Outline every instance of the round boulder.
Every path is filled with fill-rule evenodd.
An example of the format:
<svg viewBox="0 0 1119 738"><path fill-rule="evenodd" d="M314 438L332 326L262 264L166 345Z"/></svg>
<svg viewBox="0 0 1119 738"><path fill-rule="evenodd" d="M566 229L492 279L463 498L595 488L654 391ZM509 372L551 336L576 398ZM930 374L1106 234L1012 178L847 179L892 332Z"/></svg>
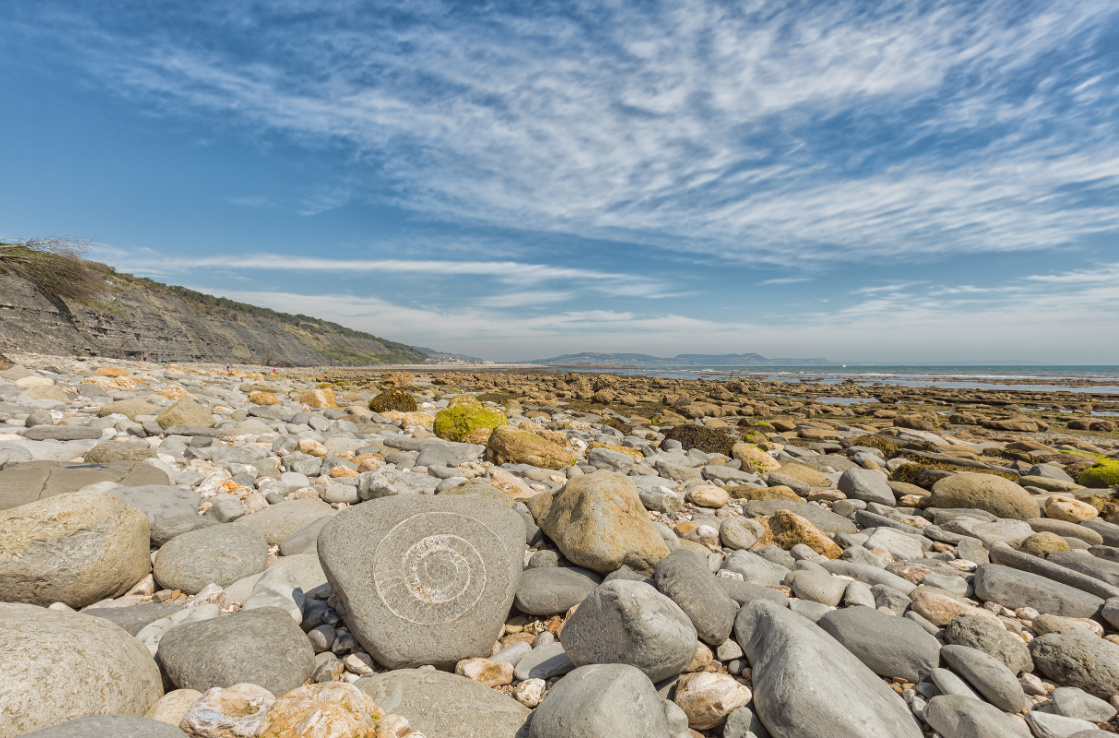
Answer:
<svg viewBox="0 0 1119 738"><path fill-rule="evenodd" d="M682 673L696 654L697 632L687 614L674 602L643 582L616 579L603 584L587 597L565 624L561 634L561 641L568 657L577 667L592 664L628 664L639 669L655 682Z"/></svg>
<svg viewBox="0 0 1119 738"><path fill-rule="evenodd" d="M1002 518L1025 520L1040 517L1040 504L1029 492L1013 481L991 474L966 472L953 475L940 480L934 484L928 506L940 508L968 508L984 510Z"/></svg>
<svg viewBox="0 0 1119 738"><path fill-rule="evenodd" d="M313 648L307 637L287 612L279 608L265 607L236 614L182 624L168 631L159 642L158 656L172 682L178 687L193 689L203 692L214 687L229 687L242 683L255 684L275 694L284 694L299 686L311 676L315 665Z"/></svg>
<svg viewBox="0 0 1119 738"><path fill-rule="evenodd" d="M84 716L113 713L141 716L164 694L159 669L146 648L126 632L109 621L80 614L50 610L30 605L0 603L0 735L13 736L56 725Z"/></svg>
<svg viewBox="0 0 1119 738"><path fill-rule="evenodd" d="M150 572L149 522L144 514L110 494L91 491L55 496L0 512L0 600L46 606L57 601L75 608L86 606L103 599L122 595Z"/></svg>
<svg viewBox="0 0 1119 738"><path fill-rule="evenodd" d="M234 524L222 524L190 531L174 538L162 547L156 556L154 571L155 581L165 589L177 589L188 594L195 594L211 582L225 587L243 578L262 572L265 568L268 552L268 543L260 533L250 527Z"/></svg>
<svg viewBox="0 0 1119 738"><path fill-rule="evenodd" d="M187 734L175 726L156 720L128 715L114 715L91 716L76 719L66 723L27 734L27 738L102 738L110 736L114 738L187 738Z"/></svg>

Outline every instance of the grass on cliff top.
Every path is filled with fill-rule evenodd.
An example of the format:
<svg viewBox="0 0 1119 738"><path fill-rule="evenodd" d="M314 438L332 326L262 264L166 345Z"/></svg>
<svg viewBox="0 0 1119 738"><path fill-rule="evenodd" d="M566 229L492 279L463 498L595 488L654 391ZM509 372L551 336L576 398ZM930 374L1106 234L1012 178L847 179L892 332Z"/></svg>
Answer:
<svg viewBox="0 0 1119 738"><path fill-rule="evenodd" d="M49 297L54 299L63 298L84 302L88 302L104 291L108 267L81 258L89 242L69 236L45 239L31 239L9 243L0 242L0 271L23 278L33 283Z"/></svg>

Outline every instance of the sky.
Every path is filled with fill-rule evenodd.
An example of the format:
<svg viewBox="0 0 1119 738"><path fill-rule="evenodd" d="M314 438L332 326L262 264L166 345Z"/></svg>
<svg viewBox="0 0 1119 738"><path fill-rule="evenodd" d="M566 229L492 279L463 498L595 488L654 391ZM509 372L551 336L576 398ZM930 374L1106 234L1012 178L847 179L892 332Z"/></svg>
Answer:
<svg viewBox="0 0 1119 738"><path fill-rule="evenodd" d="M75 236L91 239L89 256L128 272L275 309L326 318L394 340L502 362L579 352L758 353L771 357L826 357L836 362L1119 364L1119 4L1112 0L883 2L738 0L501 2L246 0L39 0L6 4L0 15L0 238Z"/></svg>

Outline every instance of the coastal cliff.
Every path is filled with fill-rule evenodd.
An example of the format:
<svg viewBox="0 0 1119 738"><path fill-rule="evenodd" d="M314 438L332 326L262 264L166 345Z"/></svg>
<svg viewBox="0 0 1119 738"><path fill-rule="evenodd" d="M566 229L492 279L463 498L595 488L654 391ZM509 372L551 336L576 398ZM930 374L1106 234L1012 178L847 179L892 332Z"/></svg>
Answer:
<svg viewBox="0 0 1119 738"><path fill-rule="evenodd" d="M256 363L286 366L405 363L421 363L428 357L416 348L315 318L281 313L120 273L100 263L82 261L88 269L90 289L79 297L64 296L3 255L14 246L0 246L0 351L138 359L146 353L153 361L178 362ZM34 258L65 259L48 254Z"/></svg>

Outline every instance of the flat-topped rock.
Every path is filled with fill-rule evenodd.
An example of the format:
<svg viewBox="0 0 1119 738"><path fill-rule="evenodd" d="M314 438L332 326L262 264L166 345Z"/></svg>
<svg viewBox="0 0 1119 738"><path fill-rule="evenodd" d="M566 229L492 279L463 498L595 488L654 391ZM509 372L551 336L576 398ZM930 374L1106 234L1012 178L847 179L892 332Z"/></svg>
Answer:
<svg viewBox="0 0 1119 738"><path fill-rule="evenodd" d="M826 533L857 533L857 528L854 522L842 516L806 502L795 502L783 500L754 500L746 503L743 507L745 514L752 517L757 516L768 516L779 510L787 510L806 519L820 530Z"/></svg>
<svg viewBox="0 0 1119 738"><path fill-rule="evenodd" d="M55 496L75 492L84 487L100 482L115 482L125 486L156 485L166 485L169 481L165 472L149 464L129 462L117 462L102 464L86 464L52 461L29 461L10 465L0 471L0 511Z"/></svg>
<svg viewBox="0 0 1119 738"><path fill-rule="evenodd" d="M448 667L468 657L487 656L501 632L521 576L524 544L524 525L519 515L496 502L474 495L454 497L406 495L382 498L352 507L335 517L320 533L317 550L327 577L346 610L346 621L353 635L379 663L394 669L429 664Z"/></svg>
<svg viewBox="0 0 1119 738"><path fill-rule="evenodd" d="M167 543L157 553L153 572L156 582L165 589L177 589L188 594L194 594L210 583L225 587L241 579L264 571L268 554L268 543L260 533L250 527L229 523L202 528L178 536Z"/></svg>

